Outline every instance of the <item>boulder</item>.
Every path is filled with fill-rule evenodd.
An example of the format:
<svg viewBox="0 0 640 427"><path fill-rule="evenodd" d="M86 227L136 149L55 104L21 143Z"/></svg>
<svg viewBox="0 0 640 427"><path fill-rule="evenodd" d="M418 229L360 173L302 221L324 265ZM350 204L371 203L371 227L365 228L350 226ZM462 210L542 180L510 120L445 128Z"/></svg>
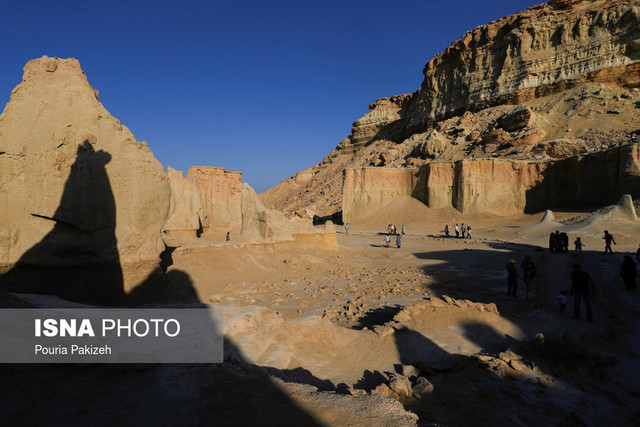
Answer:
<svg viewBox="0 0 640 427"><path fill-rule="evenodd" d="M518 105L513 108L498 120L498 126L507 131L515 131L532 125L536 116L529 107L525 105Z"/></svg>
<svg viewBox="0 0 640 427"><path fill-rule="evenodd" d="M434 388L433 384L429 382L426 378L422 377L418 377L414 383L412 387L412 391L413 395L417 398L421 398L425 395L433 392Z"/></svg>
<svg viewBox="0 0 640 427"><path fill-rule="evenodd" d="M406 376L397 374L391 374L389 381L389 387L396 393L401 397L408 397L412 395L412 389L410 380Z"/></svg>

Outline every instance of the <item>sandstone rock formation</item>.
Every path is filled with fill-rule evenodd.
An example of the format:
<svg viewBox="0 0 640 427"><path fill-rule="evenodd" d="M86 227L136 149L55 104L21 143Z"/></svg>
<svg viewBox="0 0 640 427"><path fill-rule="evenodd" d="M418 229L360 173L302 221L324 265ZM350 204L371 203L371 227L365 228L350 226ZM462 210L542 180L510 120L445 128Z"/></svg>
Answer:
<svg viewBox="0 0 640 427"><path fill-rule="evenodd" d="M7 273L0 276L1 285L14 291L55 294L71 300L111 305L122 303L126 292L143 281L160 263L159 255L165 248L160 232L168 214L170 193L167 175L145 142L138 142L128 129L106 111L75 59L45 58L31 60L24 68L23 81L13 91L10 100L0 118L0 265Z"/></svg>
<svg viewBox="0 0 640 427"><path fill-rule="evenodd" d="M501 159L462 160L455 162L431 162L419 168L407 169L367 168L346 170L344 180L343 219L347 222L355 222L403 197L410 195L422 201L429 207L438 209L452 207L463 213L487 213L506 215L541 211L548 207L559 208L589 208L615 203L620 194L640 194L640 144L631 144L598 153L542 162Z"/></svg>
<svg viewBox="0 0 640 427"><path fill-rule="evenodd" d="M175 236L191 237L196 236L209 232L213 228L241 226L242 220L242 189L241 172L226 170L222 167L197 166L189 168L186 178L180 172L169 168L169 173L172 196L170 215L163 229L165 233Z"/></svg>
<svg viewBox="0 0 640 427"><path fill-rule="evenodd" d="M484 159L506 159L541 163L537 167L545 169L548 161L599 152L628 143L631 132L637 132L640 116L640 1L570 0L542 4L471 30L425 66L422 87L412 94L380 99L370 105L370 112L355 122L351 134L317 165L304 171L304 181L295 176L259 196L267 207L283 210L288 216L310 209L323 218L340 211L343 206L342 181L339 177L348 169L360 169L371 166L389 168L416 168L431 162L433 181L441 182L446 193L440 195L430 183L429 198L435 204L455 205L460 203L448 200L448 187L453 185L452 164L463 160ZM563 187L572 188L573 177L566 180L550 180ZM618 193L596 202L602 206L619 197ZM478 173L489 170L468 165L463 168ZM372 200L386 197L369 193L373 206L378 204ZM477 208L490 206L478 197ZM569 193L573 190L558 188L551 192ZM607 184L622 189L626 184ZM347 205L361 202L344 200ZM484 165L503 164L486 161ZM474 191L485 191L476 185ZM479 182L484 179L467 177Z"/></svg>
<svg viewBox="0 0 640 427"><path fill-rule="evenodd" d="M194 183L185 179L182 172L168 166L168 174L171 191L171 195L169 216L162 230L174 234L182 234L186 236L190 236L203 231L203 227L208 227L207 217L205 213L205 204L202 199L201 193L199 187Z"/></svg>
<svg viewBox="0 0 640 427"><path fill-rule="evenodd" d="M12 92L11 98L0 119L0 264L10 265L18 262L42 266L61 266L94 263L130 263L156 259L164 247L160 232L168 213L170 193L167 176L145 142L138 142L128 129L106 110L75 59L50 58L45 56L31 61L25 66L23 80ZM28 251L49 237L51 246L48 250Z"/></svg>
<svg viewBox="0 0 640 427"><path fill-rule="evenodd" d="M189 168L186 179L196 185L200 190L203 202L204 202L205 222L208 226L241 226L242 173L237 171L228 171L221 167L203 167L195 166Z"/></svg>
<svg viewBox="0 0 640 427"><path fill-rule="evenodd" d="M519 103L570 87L587 80L631 87L640 85L640 5L634 0L608 1L577 1L567 2L551 1L473 29L426 64L422 86L409 108L407 128L423 128L437 121L467 110L478 110L501 104Z"/></svg>
<svg viewBox="0 0 640 427"><path fill-rule="evenodd" d="M287 219L282 212L265 208L252 188L246 182L243 186L242 199L242 223L241 238L251 241L272 241L295 240L298 245L309 246L320 248L333 249L337 247L336 230L329 220L324 226L314 227L310 219L295 218Z"/></svg>

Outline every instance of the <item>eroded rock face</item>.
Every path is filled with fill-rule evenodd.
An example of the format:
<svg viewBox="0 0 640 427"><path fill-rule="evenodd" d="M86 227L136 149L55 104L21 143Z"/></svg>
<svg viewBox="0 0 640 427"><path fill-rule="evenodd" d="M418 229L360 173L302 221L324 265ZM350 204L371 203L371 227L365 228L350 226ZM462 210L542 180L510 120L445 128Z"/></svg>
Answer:
<svg viewBox="0 0 640 427"><path fill-rule="evenodd" d="M170 193L168 180L164 170L145 142L138 142L128 129L104 108L75 59L45 58L31 60L24 68L23 82L14 89L0 120L0 264L11 265L16 263L55 267L94 264L125 264L157 259L164 247L161 237L161 229L167 217Z"/></svg>
<svg viewBox="0 0 640 427"><path fill-rule="evenodd" d="M433 209L452 207L464 213L489 213L499 215L508 215L542 211L548 207L561 208L584 208L614 204L622 194L630 194L634 197L640 196L640 145L633 144L601 152L548 161L528 161L501 159L462 160L455 162L431 162L419 168L406 169L365 168L345 171L343 214L344 221L355 222L407 195L413 196Z"/></svg>
<svg viewBox="0 0 640 427"><path fill-rule="evenodd" d="M314 233L315 231L311 220L298 218L291 219L287 219L282 212L265 208L255 192L247 183L244 183L242 194L242 227L241 234L243 238L250 240L293 240L295 234ZM335 229L332 229L333 234L335 237Z"/></svg>
<svg viewBox="0 0 640 427"><path fill-rule="evenodd" d="M465 110L478 110L489 106L510 103L518 103L561 90L586 80L635 87L640 86L640 4L635 0L603 1L552 2L536 6L471 30L441 53L428 62L424 69L424 80L407 113L407 128L424 128L432 123Z"/></svg>
<svg viewBox="0 0 640 427"><path fill-rule="evenodd" d="M339 144L338 149L347 152L352 151L360 145L367 143L374 138L382 139L393 134L402 128L402 119L404 115L404 111L411 99L412 95L404 94L390 97L378 99L367 107L371 111L353 123L352 132L350 136L346 138Z"/></svg>
<svg viewBox="0 0 640 427"><path fill-rule="evenodd" d="M204 203L205 222L210 226L240 226L242 221L242 209L241 205L242 195L242 173L237 171L228 171L221 167L198 166L194 166L189 168L186 179L196 185L200 190L201 196Z"/></svg>
<svg viewBox="0 0 640 427"><path fill-rule="evenodd" d="M198 231L202 232L205 227L208 227L207 217L205 213L205 204L201 196L200 188L194 183L185 179L182 172L168 166L168 173L171 190L171 199L169 216L163 228L164 232L179 233L184 233L190 236Z"/></svg>
<svg viewBox="0 0 640 427"><path fill-rule="evenodd" d="M347 169L344 174L343 197L343 223L352 222L388 205L394 201L404 196L410 196L416 184L415 170L391 168L370 168Z"/></svg>

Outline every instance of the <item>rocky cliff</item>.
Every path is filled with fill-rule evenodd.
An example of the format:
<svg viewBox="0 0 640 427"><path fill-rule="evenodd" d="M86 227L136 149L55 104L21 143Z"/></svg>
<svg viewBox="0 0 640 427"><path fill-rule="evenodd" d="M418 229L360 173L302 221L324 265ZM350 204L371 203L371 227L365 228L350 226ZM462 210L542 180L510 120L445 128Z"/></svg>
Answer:
<svg viewBox="0 0 640 427"><path fill-rule="evenodd" d="M442 119L470 110L475 111L501 104L517 104L574 86L585 81L606 83L627 87L637 87L640 83L640 4L632 0L558 0L536 6L471 30L441 53L429 61L424 68L424 81L410 108L406 124L408 129L423 129Z"/></svg>
<svg viewBox="0 0 640 427"><path fill-rule="evenodd" d="M18 262L59 265L70 263L136 262L156 258L164 248L160 232L168 213L170 192L167 176L146 143L137 141L130 131L106 110L75 59L50 58L46 56L29 62L24 68L23 81L12 91L11 98L0 118L0 261L4 265ZM83 255L69 258L60 250L28 252L45 239L54 237L62 244Z"/></svg>
<svg viewBox="0 0 640 427"><path fill-rule="evenodd" d="M159 265L159 255L164 249L161 231L169 210L170 189L166 173L145 142L138 142L130 131L106 110L75 59L45 58L31 60L24 68L23 81L13 90L10 100L0 118L0 270L13 269L0 277L2 285L19 292L35 291L56 294L70 299L105 304L119 304L127 290L139 283Z"/></svg>
<svg viewBox="0 0 640 427"><path fill-rule="evenodd" d="M351 135L346 138L321 162L260 195L265 205L284 210L290 215L303 216L313 214L323 217L339 211L343 207L342 178L345 170L371 167L416 168L426 164L442 162L450 164L464 160L503 159L546 163L552 160L600 152L629 142L631 134L640 131L640 1L563 0L542 4L471 30L426 64L421 88L412 94L383 98L370 105L370 111L354 123ZM433 164L433 168L451 174L450 167ZM443 190L447 191L449 178L443 180ZM437 197L433 186L431 200Z"/></svg>
<svg viewBox="0 0 640 427"><path fill-rule="evenodd" d="M575 156L563 159L542 161L498 159L461 160L453 162L431 162L418 168L409 169L369 168L346 170L344 179L343 220L347 222L356 222L410 195L432 209L454 208L465 214L489 213L495 215L515 215L525 212L538 212L547 209L587 209L615 203L622 193L640 195L640 144L636 143L599 152Z"/></svg>
<svg viewBox="0 0 640 427"><path fill-rule="evenodd" d="M228 171L221 167L199 166L194 166L189 168L186 179L198 187L205 205L204 212L205 216L203 224L207 227L212 226L240 226L242 221L241 217L242 213L241 209L242 191L242 173L237 171Z"/></svg>

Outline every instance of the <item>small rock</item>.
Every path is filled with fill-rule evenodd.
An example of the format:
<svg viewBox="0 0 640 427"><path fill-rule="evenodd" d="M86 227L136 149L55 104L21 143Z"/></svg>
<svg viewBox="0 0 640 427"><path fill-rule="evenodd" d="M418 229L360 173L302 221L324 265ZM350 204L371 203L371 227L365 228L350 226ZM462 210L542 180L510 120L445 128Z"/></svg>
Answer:
<svg viewBox="0 0 640 427"><path fill-rule="evenodd" d="M421 398L425 395L433 392L434 388L433 384L429 382L426 378L422 377L418 377L414 384L412 388L413 395L417 398Z"/></svg>
<svg viewBox="0 0 640 427"><path fill-rule="evenodd" d="M412 379L420 376L421 373L420 369L412 365L403 365L402 368L402 374L410 379Z"/></svg>
<svg viewBox="0 0 640 427"><path fill-rule="evenodd" d="M408 397L412 395L412 389L410 380L406 376L397 374L392 374L390 377L389 387L397 394L402 397Z"/></svg>
<svg viewBox="0 0 640 427"><path fill-rule="evenodd" d="M400 400L400 396L397 393L390 389L387 385L383 383L376 387L373 391L385 397L392 398L396 400Z"/></svg>

